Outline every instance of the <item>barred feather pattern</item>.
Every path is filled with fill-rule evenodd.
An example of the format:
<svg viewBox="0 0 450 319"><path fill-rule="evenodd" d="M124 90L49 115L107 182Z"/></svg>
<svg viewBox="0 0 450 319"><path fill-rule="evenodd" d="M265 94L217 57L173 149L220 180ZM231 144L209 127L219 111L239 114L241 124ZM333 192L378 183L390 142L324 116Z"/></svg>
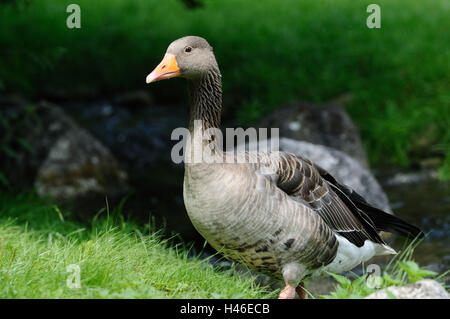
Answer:
<svg viewBox="0 0 450 319"><path fill-rule="evenodd" d="M277 154L270 152L250 153L245 151L246 163L186 164L184 187L185 204L190 218L196 228L211 245L230 259L261 272L279 276L283 265L294 262L299 263L311 270L329 264L336 255L338 243L332 231L321 217L296 192L304 193L310 183L309 177L316 178L316 182L323 181L306 168L306 172L289 169L293 165L302 165L293 161L296 157L287 153ZM209 72L205 77L190 84L191 100L191 111L190 128L192 129L194 120L202 120L203 129L219 126L221 107L220 72ZM229 155L217 148L214 155L223 159ZM301 185L296 178L298 172L306 175L300 179L306 181ZM289 192L288 183L293 183L294 197ZM200 145L205 141L197 141Z"/></svg>

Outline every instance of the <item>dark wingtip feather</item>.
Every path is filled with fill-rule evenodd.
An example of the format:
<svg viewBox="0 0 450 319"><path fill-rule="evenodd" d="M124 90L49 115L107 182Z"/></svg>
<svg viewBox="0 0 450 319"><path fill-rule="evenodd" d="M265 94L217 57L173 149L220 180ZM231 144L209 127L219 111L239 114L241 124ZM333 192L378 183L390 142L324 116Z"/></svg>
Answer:
<svg viewBox="0 0 450 319"><path fill-rule="evenodd" d="M357 208L367 214L374 224L378 232L379 231L385 231L395 233L411 239L417 238L421 239L426 235L419 228L395 216L387 213L377 208L372 206L360 195L348 187L337 182L332 176L322 169L321 176L331 184L335 185L338 188L348 197Z"/></svg>
<svg viewBox="0 0 450 319"><path fill-rule="evenodd" d="M424 234L419 228L391 214L385 212L377 208L372 206L365 201L358 193L352 191L350 197L356 206L360 209L366 213L373 222L378 231L385 231L395 233L406 237L412 239L417 238L423 238Z"/></svg>
<svg viewBox="0 0 450 319"><path fill-rule="evenodd" d="M425 234L417 227L393 215L389 214L374 207L363 204L359 205L365 207L359 207L372 219L378 231L386 231L399 234L408 238L413 239L418 237L419 239L424 237Z"/></svg>

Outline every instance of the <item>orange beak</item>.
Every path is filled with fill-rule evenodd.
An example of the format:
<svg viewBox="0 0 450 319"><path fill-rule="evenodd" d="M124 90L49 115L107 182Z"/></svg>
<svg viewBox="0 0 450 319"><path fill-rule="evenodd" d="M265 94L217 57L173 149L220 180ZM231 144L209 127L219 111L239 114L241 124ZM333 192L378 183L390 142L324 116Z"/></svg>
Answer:
<svg viewBox="0 0 450 319"><path fill-rule="evenodd" d="M149 83L178 76L180 75L180 70L177 64L176 56L172 54L165 54L164 58L160 63L146 78L146 83Z"/></svg>

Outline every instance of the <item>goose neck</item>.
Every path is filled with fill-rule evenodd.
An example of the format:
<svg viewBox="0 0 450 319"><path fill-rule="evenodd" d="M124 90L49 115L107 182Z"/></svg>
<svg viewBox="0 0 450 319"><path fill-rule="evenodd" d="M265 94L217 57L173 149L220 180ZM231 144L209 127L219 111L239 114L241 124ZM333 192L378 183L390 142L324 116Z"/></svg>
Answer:
<svg viewBox="0 0 450 319"><path fill-rule="evenodd" d="M221 74L217 68L207 73L201 78L189 81L190 103L190 119L189 128L191 140L188 144L187 151L189 163L199 163L197 159L201 158L200 163L210 162L214 162L222 156L222 150L218 139L222 132L217 132L220 128L222 101Z"/></svg>
<svg viewBox="0 0 450 319"><path fill-rule="evenodd" d="M222 93L221 76L219 70L211 70L199 79L191 80L189 81L190 101L190 119L189 130L193 130L195 121L201 121L203 130L206 130L210 128L220 128L222 101Z"/></svg>

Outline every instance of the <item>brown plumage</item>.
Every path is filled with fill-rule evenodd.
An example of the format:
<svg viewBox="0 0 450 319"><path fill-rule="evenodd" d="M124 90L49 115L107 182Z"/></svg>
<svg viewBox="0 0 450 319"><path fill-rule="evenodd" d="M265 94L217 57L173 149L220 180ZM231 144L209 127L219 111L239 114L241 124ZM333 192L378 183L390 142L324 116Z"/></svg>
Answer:
<svg viewBox="0 0 450 319"><path fill-rule="evenodd" d="M184 200L189 217L196 228L209 243L229 259L261 272L284 279L286 286L279 298L294 298L296 288L304 296L301 281L305 276L317 275L326 270L337 272L348 270L376 255L388 254L394 252L380 237L378 232L382 230L392 231L413 237L421 233L417 228L397 218L372 207L359 195L347 187L338 183L332 176L309 160L286 152L233 153L232 158L242 155L248 160L244 163L228 163L223 160L229 156L212 137L208 139L202 138L209 128L219 128L222 103L221 75L211 47L206 40L199 37L189 36L177 40L171 43L163 60L147 78L147 83L176 76L184 77L189 81L190 101L190 117L189 128L192 138L186 143L184 189ZM194 161L196 149L211 146L210 152L199 162Z"/></svg>

